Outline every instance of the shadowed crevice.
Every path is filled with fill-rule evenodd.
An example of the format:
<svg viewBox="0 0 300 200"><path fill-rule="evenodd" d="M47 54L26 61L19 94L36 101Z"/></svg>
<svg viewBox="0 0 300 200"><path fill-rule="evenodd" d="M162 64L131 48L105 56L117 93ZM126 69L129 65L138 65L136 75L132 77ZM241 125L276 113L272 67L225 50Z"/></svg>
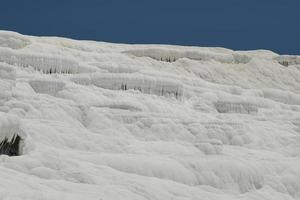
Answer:
<svg viewBox="0 0 300 200"><path fill-rule="evenodd" d="M19 156L20 154L20 145L21 137L18 135L14 135L14 137L10 140L7 138L6 138L0 142L0 155L5 154L3 155L14 156Z"/></svg>

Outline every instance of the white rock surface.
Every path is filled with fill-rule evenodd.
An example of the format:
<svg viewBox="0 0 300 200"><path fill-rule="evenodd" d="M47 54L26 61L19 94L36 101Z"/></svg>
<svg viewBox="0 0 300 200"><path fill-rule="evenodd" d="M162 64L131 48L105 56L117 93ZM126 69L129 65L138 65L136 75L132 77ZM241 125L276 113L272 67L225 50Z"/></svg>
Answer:
<svg viewBox="0 0 300 200"><path fill-rule="evenodd" d="M61 200L61 199L146 200L254 199L272 200L277 199L300 199L300 67L297 56L281 56L269 51L264 50L237 52L228 49L173 46L167 45L129 45L87 41L78 41L62 38L24 36L13 32L0 31L0 139L11 137L16 131L23 137L22 156L12 157L0 154L0 199Z"/></svg>

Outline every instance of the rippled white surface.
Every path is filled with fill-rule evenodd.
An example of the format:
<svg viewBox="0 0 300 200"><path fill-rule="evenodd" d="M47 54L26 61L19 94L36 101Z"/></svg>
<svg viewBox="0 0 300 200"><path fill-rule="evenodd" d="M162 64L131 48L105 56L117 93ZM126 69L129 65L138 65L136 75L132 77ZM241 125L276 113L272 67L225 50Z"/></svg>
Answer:
<svg viewBox="0 0 300 200"><path fill-rule="evenodd" d="M272 52L262 50L245 52L238 52L221 48L186 47L162 45L126 45L87 41L77 41L68 39L25 36L12 32L0 31L0 139L13 137L16 132L22 137L22 156L14 157L0 155L0 199L113 199L142 199L172 200L209 199L300 199L300 59L296 56L280 56Z"/></svg>

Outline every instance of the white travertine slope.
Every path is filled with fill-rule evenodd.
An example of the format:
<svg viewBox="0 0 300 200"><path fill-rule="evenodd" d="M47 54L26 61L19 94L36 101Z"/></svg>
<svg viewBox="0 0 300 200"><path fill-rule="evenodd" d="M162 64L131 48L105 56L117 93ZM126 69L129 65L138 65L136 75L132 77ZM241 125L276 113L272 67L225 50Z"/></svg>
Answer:
<svg viewBox="0 0 300 200"><path fill-rule="evenodd" d="M252 51L233 51L228 49L173 46L169 45L131 45L86 41L77 41L63 38L27 36L7 31L0 31L0 139L11 138L16 134L22 137L21 156L10 157L0 154L0 199L28 199L32 200L75 199L169 200L232 199L300 199L300 56L281 56L269 51L262 50Z"/></svg>

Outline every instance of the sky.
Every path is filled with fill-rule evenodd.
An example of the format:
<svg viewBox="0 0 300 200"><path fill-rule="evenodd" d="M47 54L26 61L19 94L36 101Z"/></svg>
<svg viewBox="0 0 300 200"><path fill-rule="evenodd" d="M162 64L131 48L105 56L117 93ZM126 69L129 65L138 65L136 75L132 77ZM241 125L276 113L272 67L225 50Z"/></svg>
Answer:
<svg viewBox="0 0 300 200"><path fill-rule="evenodd" d="M282 54L295 54L300 55L300 0L295 0L1 0L0 11L0 29L15 31L24 34L43 36L59 36L80 39L122 43L157 44L173 44L193 46L201 46L224 47L239 50L267 49Z"/></svg>

